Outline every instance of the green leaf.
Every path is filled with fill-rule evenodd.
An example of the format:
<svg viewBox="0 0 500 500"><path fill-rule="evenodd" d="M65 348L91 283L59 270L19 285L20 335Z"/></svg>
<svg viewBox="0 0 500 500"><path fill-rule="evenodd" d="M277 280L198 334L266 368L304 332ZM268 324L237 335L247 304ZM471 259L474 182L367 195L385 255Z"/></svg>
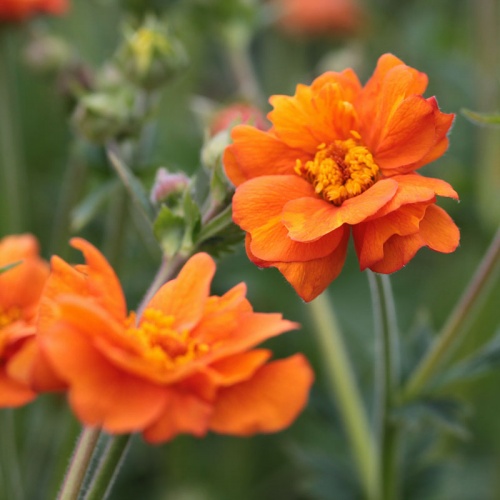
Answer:
<svg viewBox="0 0 500 500"><path fill-rule="evenodd" d="M153 225L153 230L165 256L170 258L178 253L182 246L185 234L186 226L184 218L174 213L171 209L164 205L163 205Z"/></svg>
<svg viewBox="0 0 500 500"><path fill-rule="evenodd" d="M500 368L500 330L496 335L481 349L464 360L452 366L441 376L436 385L440 390L446 386L466 381L470 381L487 375Z"/></svg>
<svg viewBox="0 0 500 500"><path fill-rule="evenodd" d="M97 215L108 200L112 197L115 190L118 185L118 181L114 178L113 180L103 183L96 187L71 211L70 218L70 227L72 232L79 232Z"/></svg>
<svg viewBox="0 0 500 500"><path fill-rule="evenodd" d="M215 257L219 257L222 255L233 252L236 248L244 239L245 233L237 226L233 222L212 236L205 239L200 243L198 247L200 251L205 251Z"/></svg>
<svg viewBox="0 0 500 500"><path fill-rule="evenodd" d="M481 125L500 125L500 114L492 113L480 113L476 112L466 109L462 109L461 112L464 116L474 123Z"/></svg>
<svg viewBox="0 0 500 500"><path fill-rule="evenodd" d="M193 249L201 229L201 215L200 210L197 204L193 199L189 190L187 188L184 193L182 208L183 208L184 218L186 229L183 244L183 250L189 253Z"/></svg>
<svg viewBox="0 0 500 500"><path fill-rule="evenodd" d="M0 274L1 274L17 266L23 262L22 260L19 260L0 267Z"/></svg>
<svg viewBox="0 0 500 500"><path fill-rule="evenodd" d="M130 195L132 200L145 220L151 225L154 219L154 209L141 182L138 180L130 169L109 146L106 151L107 151L108 158Z"/></svg>
<svg viewBox="0 0 500 500"><path fill-rule="evenodd" d="M207 224L202 227L200 232L198 236L198 243L201 243L219 234L229 226L233 224L232 219L232 207L233 206L229 205L221 212L216 216L210 220Z"/></svg>
<svg viewBox="0 0 500 500"><path fill-rule="evenodd" d="M469 432L466 427L464 421L469 413L467 407L461 402L455 399L447 398L423 398L402 406L393 410L391 417L394 421L400 425L411 429L424 428L430 425L436 427L456 436L464 439L469 437Z"/></svg>

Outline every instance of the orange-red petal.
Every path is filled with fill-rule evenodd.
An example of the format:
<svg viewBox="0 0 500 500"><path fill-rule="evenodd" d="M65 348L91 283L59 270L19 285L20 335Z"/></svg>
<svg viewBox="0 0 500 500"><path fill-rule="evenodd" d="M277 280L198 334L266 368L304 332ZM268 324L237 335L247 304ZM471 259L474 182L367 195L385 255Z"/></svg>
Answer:
<svg viewBox="0 0 500 500"><path fill-rule="evenodd" d="M210 429L218 433L242 436L248 436L258 432L274 432L284 429L292 423L307 403L308 394L314 378L313 372L305 358L299 354L286 359L272 362L259 369L251 379L236 385L220 390L210 421Z"/></svg>
<svg viewBox="0 0 500 500"><path fill-rule="evenodd" d="M238 125L232 131L232 136L234 143L227 148L223 160L227 176L236 187L245 180L264 175L275 175L292 174L297 160L306 161L311 159L311 155L299 149L293 148L283 142L271 132L264 132L247 125Z"/></svg>
<svg viewBox="0 0 500 500"><path fill-rule="evenodd" d="M282 219L289 232L289 237L294 240L302 242L314 241L346 224L354 225L363 221L375 213L393 198L398 188L398 183L391 179L382 179L360 195L346 200L338 207L318 198L300 198L289 202L284 206Z"/></svg>
<svg viewBox="0 0 500 500"><path fill-rule="evenodd" d="M279 261L288 262L309 260L327 256L339 243L342 234L333 232L310 243L304 243L293 241L288 235L288 229L283 225L282 214L284 205L291 200L305 196L316 196L311 185L304 180L294 175L288 176L263 176L247 182L238 188L233 199L233 218L240 227L251 234L252 238L250 247L252 254L261 259L268 261Z"/></svg>
<svg viewBox="0 0 500 500"><path fill-rule="evenodd" d="M139 378L113 366L94 348L86 337L77 331L63 324L56 324L42 340L44 351L59 374L69 385L69 398L71 406L82 422L89 426L99 426L109 432L119 433L136 431L151 423L162 412L167 400L166 391L161 387Z"/></svg>
<svg viewBox="0 0 500 500"><path fill-rule="evenodd" d="M174 316L175 320L172 327L180 331L193 328L202 316L206 301L209 295L211 282L215 273L215 262L207 253L198 253L188 260L179 273L177 278L166 283L155 295L146 307L160 310L166 314Z"/></svg>

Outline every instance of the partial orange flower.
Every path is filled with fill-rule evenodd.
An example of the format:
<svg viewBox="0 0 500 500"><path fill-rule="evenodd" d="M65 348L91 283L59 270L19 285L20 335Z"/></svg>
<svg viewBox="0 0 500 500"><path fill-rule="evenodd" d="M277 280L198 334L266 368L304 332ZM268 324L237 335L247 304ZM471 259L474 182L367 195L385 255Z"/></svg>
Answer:
<svg viewBox="0 0 500 500"><path fill-rule="evenodd" d="M350 33L356 31L361 25L363 21L363 13L358 3L354 0L273 0L282 13L279 19L279 25L289 32L300 34L315 35L319 34L334 35L340 33Z"/></svg>
<svg viewBox="0 0 500 500"><path fill-rule="evenodd" d="M235 127L232 133L233 143L225 150L224 161L227 175L237 188L233 201L233 220L247 233L246 244L248 257L259 267L277 267L305 301L313 300L338 276L344 264L351 228L361 270L368 268L378 273L393 273L408 263L423 245L442 253L454 252L459 243L459 231L447 213L436 205L436 195L457 199L458 195L447 182L419 175L416 170L442 156L448 147L447 133L455 115L440 112L435 97L423 98L428 76L406 65L394 55L386 54L379 59L376 71L363 88L351 68L339 73L328 72L317 78L310 86L298 85L294 96L272 96L270 101L274 109L268 116L273 125L267 133L245 124Z"/></svg>
<svg viewBox="0 0 500 500"><path fill-rule="evenodd" d="M312 369L301 354L268 363L271 353L268 349L253 349L262 341L298 326L276 314L256 314L245 297L245 284L238 285L222 296L209 296L209 290L216 263L205 253L196 254L188 261L175 279L164 284L147 305L139 319L134 312L127 315L122 289L111 267L97 249L84 240L75 238L71 244L83 252L87 264L73 267L56 257L52 259L52 273L46 288L38 338L43 353L67 385L71 407L84 425L101 427L111 433L142 432L146 440L153 443L164 442L183 432L202 437L207 431L244 436L259 432L274 432L289 426L305 405L313 378Z"/></svg>
<svg viewBox="0 0 500 500"><path fill-rule="evenodd" d="M21 21L36 14L43 13L55 15L61 14L67 10L68 6L67 0L0 0L0 21Z"/></svg>
<svg viewBox="0 0 500 500"><path fill-rule="evenodd" d="M13 407L23 405L34 398L35 394L30 387L15 377L13 367L20 356L34 339L39 300L49 272L48 263L40 258L38 244L34 236L28 234L7 236L0 240L0 268L10 264L19 263L15 267L11 268L0 274L0 407Z"/></svg>

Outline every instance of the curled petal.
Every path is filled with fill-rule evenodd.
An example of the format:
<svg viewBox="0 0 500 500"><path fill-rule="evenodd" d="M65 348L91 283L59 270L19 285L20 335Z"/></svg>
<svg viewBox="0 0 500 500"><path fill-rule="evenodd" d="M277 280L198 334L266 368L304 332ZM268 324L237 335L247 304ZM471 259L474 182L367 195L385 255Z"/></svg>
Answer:
<svg viewBox="0 0 500 500"><path fill-rule="evenodd" d="M294 240L302 242L314 241L345 224L358 224L374 214L393 198L398 188L398 183L391 179L383 179L358 196L344 201L341 206L337 207L319 198L302 198L290 201L284 206L282 220L289 232L289 237Z"/></svg>
<svg viewBox="0 0 500 500"><path fill-rule="evenodd" d="M306 359L302 355L298 354L284 360L272 362L259 369L251 379L220 391L210 421L210 428L218 433L242 436L248 436L258 432L275 432L283 429L290 425L306 404L310 387L314 378L313 373Z"/></svg>

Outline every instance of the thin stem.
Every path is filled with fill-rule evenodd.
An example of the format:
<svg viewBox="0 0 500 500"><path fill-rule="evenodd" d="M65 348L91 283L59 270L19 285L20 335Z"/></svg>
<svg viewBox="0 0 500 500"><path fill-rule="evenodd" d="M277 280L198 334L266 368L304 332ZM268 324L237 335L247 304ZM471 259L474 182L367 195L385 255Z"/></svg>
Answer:
<svg viewBox="0 0 500 500"><path fill-rule="evenodd" d="M368 498L373 499L377 498L378 485L376 449L367 416L336 318L325 291L324 293L310 303L310 310L315 326L315 331L324 361L324 365L333 398L337 401L342 420L349 439L365 492Z"/></svg>
<svg viewBox="0 0 500 500"><path fill-rule="evenodd" d="M113 197L107 216L103 246L103 252L111 263L116 271L119 270L124 250L124 240L129 219L128 204L128 197L124 187L119 185Z"/></svg>
<svg viewBox="0 0 500 500"><path fill-rule="evenodd" d="M77 500L92 456L100 434L100 428L93 428L87 427L82 430L62 486L58 496L58 500Z"/></svg>
<svg viewBox="0 0 500 500"><path fill-rule="evenodd" d="M0 423L1 444L0 449L0 471L3 484L2 492L9 498L21 499L24 497L19 460L15 438L15 430L13 410L9 409L4 409L0 411L1 420Z"/></svg>
<svg viewBox="0 0 500 500"><path fill-rule="evenodd" d="M386 500L393 500L397 498L397 451L398 437L397 428L391 420L391 411L395 404L394 397L399 386L400 375L399 354L399 337L394 300L390 283L388 276L376 274L369 272L368 275L373 305L376 343L376 396L378 440L380 462L381 492L380 497Z"/></svg>
<svg viewBox="0 0 500 500"><path fill-rule="evenodd" d="M108 442L97 469L93 477L88 490L85 496L85 500L105 500L109 495L113 486L120 469L125 459L130 443L132 435L126 435L112 436Z"/></svg>
<svg viewBox="0 0 500 500"><path fill-rule="evenodd" d="M5 200L5 208L8 215L5 228L9 232L18 232L23 230L23 211L22 200L26 200L26 196L22 196L22 181L24 177L23 165L20 156L17 116L14 108L16 101L12 83L9 78L13 70L10 42L10 33L8 29L0 26L0 153L0 164L2 168L1 176L2 196Z"/></svg>
<svg viewBox="0 0 500 500"><path fill-rule="evenodd" d="M477 305L485 295L490 286L493 282L499 267L500 255L500 227L491 244L462 296L452 312L433 345L424 357L408 382L403 394L404 400L410 400L420 393L422 389L450 354L451 348L456 346L461 337L464 325Z"/></svg>

